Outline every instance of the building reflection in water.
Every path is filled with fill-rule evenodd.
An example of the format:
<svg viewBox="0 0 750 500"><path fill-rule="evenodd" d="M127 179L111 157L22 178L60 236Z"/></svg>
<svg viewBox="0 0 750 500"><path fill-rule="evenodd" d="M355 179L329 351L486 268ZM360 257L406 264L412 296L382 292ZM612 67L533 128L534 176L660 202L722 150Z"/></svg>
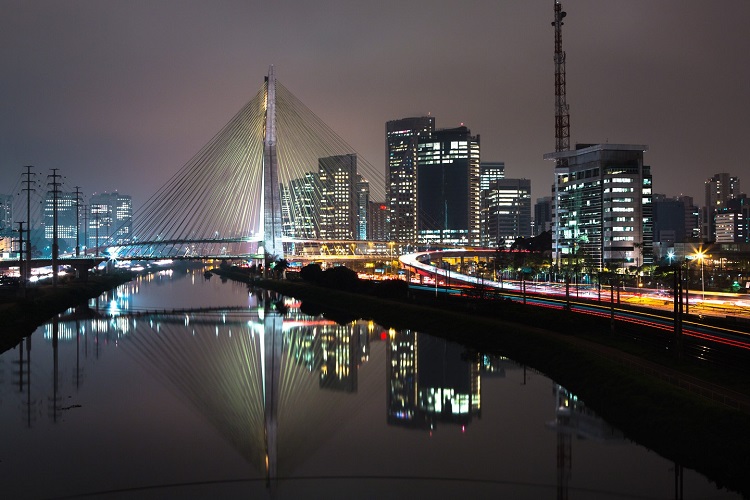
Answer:
<svg viewBox="0 0 750 500"><path fill-rule="evenodd" d="M313 317L301 313L299 302L264 292L252 292L249 307L153 313L128 313L113 296L86 307L71 311L44 327L42 336L53 348L51 392L45 395L50 420L57 422L63 410L59 396L61 382L58 361L59 344L75 344L75 365L72 381L77 389L94 370L86 366L99 360L99 349L118 347L133 355L167 386L201 413L244 458L267 477L270 486L335 433L340 420L357 409L345 406L349 394L358 392L358 372L369 360L372 343L385 342L386 406L387 424L432 433L441 424L465 431L474 419L482 419L481 378L504 378L507 370L524 368L505 358L469 351L460 345L410 330L387 331L366 320L340 325L321 316ZM555 419L546 425L557 433L558 498L566 498L571 476L573 438L601 441L621 441L623 436L592 413L575 395L558 385L554 385ZM32 398L30 337L17 345L17 369L13 369L19 393L25 394L24 419L29 427L40 414L40 401ZM332 418L332 409L309 410L313 399L328 394L327 404L344 407Z"/></svg>
<svg viewBox="0 0 750 500"><path fill-rule="evenodd" d="M481 382L480 373L484 361L492 367L489 357L468 353L464 347L448 341L409 330L396 331L391 329L388 336L386 358L388 378L387 395L387 418L390 425L433 431L438 423L457 424L464 430L474 417L481 418Z"/></svg>

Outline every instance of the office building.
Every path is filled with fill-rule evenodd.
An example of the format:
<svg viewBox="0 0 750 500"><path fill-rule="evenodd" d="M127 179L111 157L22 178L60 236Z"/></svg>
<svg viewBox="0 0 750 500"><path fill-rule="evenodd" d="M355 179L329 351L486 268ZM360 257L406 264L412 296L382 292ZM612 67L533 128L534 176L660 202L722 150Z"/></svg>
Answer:
<svg viewBox="0 0 750 500"><path fill-rule="evenodd" d="M302 239L317 239L320 234L320 207L322 196L322 187L318 173L307 172L302 177L290 180L288 188L282 190L282 225L286 237Z"/></svg>
<svg viewBox="0 0 750 500"><path fill-rule="evenodd" d="M369 223L368 218L368 214L370 199L370 191L369 182L365 180L359 175L357 175L357 181L355 187L355 194L357 211L356 215L357 223L355 239L360 240L367 240Z"/></svg>
<svg viewBox="0 0 750 500"><path fill-rule="evenodd" d="M686 241L692 241L697 242L701 240L702 224L702 219L701 210L694 202L692 196L681 195L675 198L683 203L685 212L684 218L685 222L685 237Z"/></svg>
<svg viewBox="0 0 750 500"><path fill-rule="evenodd" d="M664 246L673 246L675 242L684 242L686 238L686 223L685 218L686 212L684 202L675 198L668 198L664 195L655 193L653 203L654 227L653 240L660 243Z"/></svg>
<svg viewBox="0 0 750 500"><path fill-rule="evenodd" d="M389 208L386 204L370 201L368 204L368 213L367 217L368 223L367 227L368 233L366 239L370 241L389 241L390 212Z"/></svg>
<svg viewBox="0 0 750 500"><path fill-rule="evenodd" d="M483 197L483 205L482 210L486 215L484 234L488 235L487 246L492 247L509 248L519 237L532 237L531 216L531 182L527 179L498 179L491 182Z"/></svg>
<svg viewBox="0 0 750 500"><path fill-rule="evenodd" d="M738 177L730 176L730 173L717 173L705 181L705 204L703 216L703 232L702 236L705 241L716 241L716 224L715 217L719 210L726 207L730 200L737 198L740 194L740 181Z"/></svg>
<svg viewBox="0 0 750 500"><path fill-rule="evenodd" d="M471 135L470 130L464 126L434 131L433 137L419 140L417 158L417 242L431 244L480 245L480 173L479 169L480 157L480 137Z"/></svg>
<svg viewBox="0 0 750 500"><path fill-rule="evenodd" d="M132 237L132 219L133 213L131 196L120 194L118 192L93 194L89 199L88 220L88 247L102 247L110 245L125 244L130 242Z"/></svg>
<svg viewBox="0 0 750 500"><path fill-rule="evenodd" d="M716 243L750 243L750 235L748 231L750 228L750 199L745 194L741 194L733 199L729 200L725 207L718 209L714 217L715 223L715 239Z"/></svg>
<svg viewBox="0 0 750 500"><path fill-rule="evenodd" d="M357 174L357 154L347 154L321 158L319 160L319 175L322 191L320 211L320 238L326 240L354 240L358 238L359 232L359 209L357 185L361 180Z"/></svg>
<svg viewBox="0 0 750 500"><path fill-rule="evenodd" d="M643 154L648 148L642 145L596 144L580 144L573 150L544 154L545 159L564 160L556 163L553 208L552 233L553 241L553 264L560 266L579 265L583 270L595 271L607 268L613 270L653 263L652 245L653 236L652 177L648 166L643 165Z"/></svg>
<svg viewBox="0 0 750 500"><path fill-rule="evenodd" d="M480 231L481 245L486 247L493 246L490 236L487 232L488 224L487 204L485 202L485 197L490 188L490 184L494 181L505 178L505 166L504 162L488 162L480 161Z"/></svg>
<svg viewBox="0 0 750 500"><path fill-rule="evenodd" d="M0 195L0 236L10 236L13 231L18 229L18 224L14 228L13 211L13 197L10 195ZM24 224L24 229L26 229L26 224Z"/></svg>
<svg viewBox="0 0 750 500"><path fill-rule="evenodd" d="M56 198L53 192L48 192L45 198L44 209L44 236L46 240L52 241L54 236L54 224L55 202L57 206L57 228L58 248L62 251L68 250L75 246L75 241L78 234L77 211L78 204L77 203L77 196L75 192L57 192ZM82 215L78 212L78 216Z"/></svg>
<svg viewBox="0 0 750 500"><path fill-rule="evenodd" d="M417 230L417 173L418 145L420 141L428 141L432 136L435 129L435 118L430 116L423 116L387 121L386 126L387 197L386 202L390 209L389 222L389 239L400 242L412 242L416 240Z"/></svg>

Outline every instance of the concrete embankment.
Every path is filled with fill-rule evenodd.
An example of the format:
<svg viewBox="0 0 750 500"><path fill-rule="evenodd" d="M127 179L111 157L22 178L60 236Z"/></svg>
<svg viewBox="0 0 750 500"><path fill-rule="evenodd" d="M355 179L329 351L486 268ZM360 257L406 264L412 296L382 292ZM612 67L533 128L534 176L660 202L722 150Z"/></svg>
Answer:
<svg viewBox="0 0 750 500"><path fill-rule="evenodd" d="M129 273L115 273L111 274L89 276L87 282L73 281L61 282L56 288L51 285L41 285L30 287L26 290L25 297L18 297L16 292L0 298L0 353L17 344L21 339L33 333L36 328L63 312L122 284L131 280L133 276Z"/></svg>
<svg viewBox="0 0 750 500"><path fill-rule="evenodd" d="M458 306L445 299L431 301L410 299L394 300L318 287L307 283L278 280L263 280L221 272L224 276L300 299L340 322L360 318L370 319L385 327L408 328L457 341L478 352L504 355L520 363L533 367L574 392L593 410L632 439L680 465L697 470L718 484L750 497L750 413L749 380L746 372L724 373L720 366L709 369L693 360L684 359L640 345L628 339L609 335L608 318L591 319L581 318L563 311L545 311L517 304L498 303L493 307L501 312L493 314L467 308L468 301Z"/></svg>

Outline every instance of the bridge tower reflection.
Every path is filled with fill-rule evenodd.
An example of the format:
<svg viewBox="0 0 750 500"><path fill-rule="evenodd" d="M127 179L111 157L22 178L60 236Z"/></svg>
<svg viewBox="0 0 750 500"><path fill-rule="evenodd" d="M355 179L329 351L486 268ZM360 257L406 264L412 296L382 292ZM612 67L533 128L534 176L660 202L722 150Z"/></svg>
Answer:
<svg viewBox="0 0 750 500"><path fill-rule="evenodd" d="M265 454L266 480L268 488L275 489L277 476L278 448L278 410L280 391L281 368L283 337L283 317L273 305L271 298L273 292L263 290L264 296L262 314L262 323L263 327L261 344L263 348L261 353L263 388Z"/></svg>

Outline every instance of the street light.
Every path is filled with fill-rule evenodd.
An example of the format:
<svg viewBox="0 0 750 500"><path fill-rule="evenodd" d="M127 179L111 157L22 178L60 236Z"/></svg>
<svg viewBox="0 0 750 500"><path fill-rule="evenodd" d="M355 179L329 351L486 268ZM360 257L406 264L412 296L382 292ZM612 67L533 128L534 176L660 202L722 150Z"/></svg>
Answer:
<svg viewBox="0 0 750 500"><path fill-rule="evenodd" d="M701 250L697 252L696 253L694 258L699 260L701 264L701 275L702 295L702 300L705 301L705 293L704 270L704 264L705 252Z"/></svg>

